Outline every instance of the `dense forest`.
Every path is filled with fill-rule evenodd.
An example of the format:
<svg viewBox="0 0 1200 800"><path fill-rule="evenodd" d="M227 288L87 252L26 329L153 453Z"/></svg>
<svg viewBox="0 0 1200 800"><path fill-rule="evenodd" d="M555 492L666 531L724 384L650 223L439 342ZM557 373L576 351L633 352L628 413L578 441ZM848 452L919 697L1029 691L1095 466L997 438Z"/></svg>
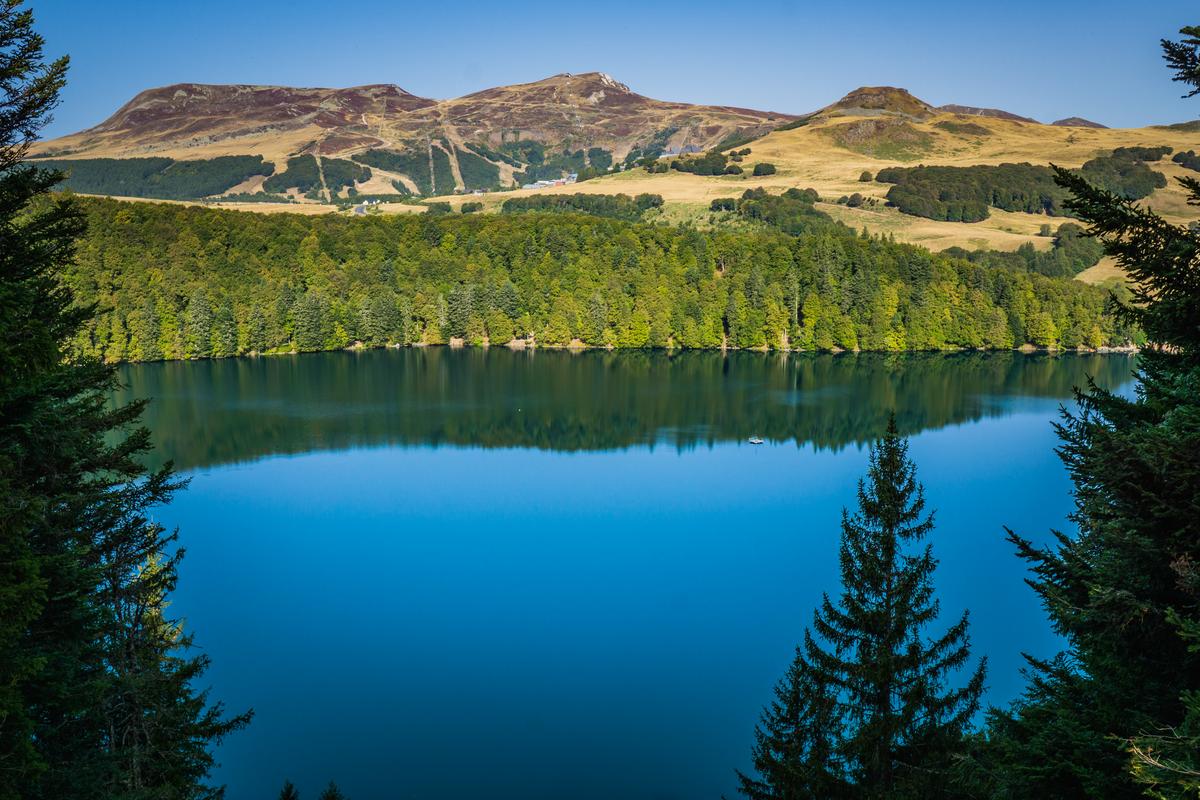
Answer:
<svg viewBox="0 0 1200 800"><path fill-rule="evenodd" d="M222 156L210 159L178 161L163 157L119 159L100 158L63 160L36 159L39 166L63 171L67 176L62 186L82 193L163 199L196 199L225 192L253 176L273 174L274 165L258 156Z"/></svg>
<svg viewBox="0 0 1200 800"><path fill-rule="evenodd" d="M1054 235L1051 249L1039 250L1029 243L1023 244L1015 251L982 250L970 251L960 248L948 248L942 254L965 258L975 263L989 266L1022 269L1049 276L1070 277L1096 264L1103 255L1103 246L1097 239L1085 236L1085 229L1080 225L1068 222L1060 225Z"/></svg>
<svg viewBox="0 0 1200 800"><path fill-rule="evenodd" d="M742 200L742 213L771 216L779 205L783 225L802 221L800 237L769 231L707 233L576 214L433 215L357 218L276 215L80 198L90 224L68 279L81 302L96 302L109 311L88 323L77 342L82 352L114 360L146 360L234 355L238 353L340 349L359 342L369 346L445 343L453 337L475 344L533 337L538 344L641 347L914 350L951 348L1090 347L1128 343L1136 334L1106 313L1105 292L1082 284L1004 268L989 268L876 238L866 238L833 224L814 225L804 200L765 195Z"/></svg>
<svg viewBox="0 0 1200 800"><path fill-rule="evenodd" d="M887 194L888 201L904 213L939 220L974 222L988 219L990 207L1026 213L1042 213L1055 216L1071 215L1064 205L1069 193L1056 183L1054 171L1046 165L1006 164L964 167L942 166L890 167L880 170L876 176L877 182L894 184ZM1165 176L1147 166L1146 161L1157 161L1170 152L1170 147L1133 147L1115 149L1111 155L1090 159L1078 171L1095 185L1127 199L1140 199L1167 185Z"/></svg>

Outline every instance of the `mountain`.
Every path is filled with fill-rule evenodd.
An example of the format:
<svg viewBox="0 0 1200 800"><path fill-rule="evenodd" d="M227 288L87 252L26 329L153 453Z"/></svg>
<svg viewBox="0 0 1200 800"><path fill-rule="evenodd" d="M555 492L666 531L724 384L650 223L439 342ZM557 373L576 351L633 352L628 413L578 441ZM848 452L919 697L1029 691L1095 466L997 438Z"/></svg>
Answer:
<svg viewBox="0 0 1200 800"><path fill-rule="evenodd" d="M1105 125L1079 117L1074 116L1054 121L1055 122L1049 123L1053 126L1066 127L1074 127L1098 129L1107 129Z"/></svg>
<svg viewBox="0 0 1200 800"><path fill-rule="evenodd" d="M192 153L195 158L232 151L252 152L241 147L269 139L275 149L314 147L324 152L339 152L359 144L377 144L381 141L364 133L368 119L391 118L436 105L435 101L413 95L396 86L386 84L334 89L239 85L213 85L185 83L142 91L99 125L74 134L39 144L35 152L50 156L72 156L133 157L171 152Z"/></svg>
<svg viewBox="0 0 1200 800"><path fill-rule="evenodd" d="M886 86L861 87L849 93L839 100L817 112L817 116L835 116L840 114L855 115L864 115L891 114L911 117L917 119L925 119L934 115L937 111L932 106L917 98L905 89Z"/></svg>
<svg viewBox="0 0 1200 800"><path fill-rule="evenodd" d="M605 73L559 74L537 82L491 88L456 99L439 101L413 95L397 86L384 84L338 89L237 85L180 84L143 91L96 127L36 145L33 157L72 160L73 179L84 192L112 183L96 171L114 172L109 163L83 163L97 159L160 158L161 168L152 174L117 182L134 195L174 198L186 191L257 191L264 186L272 193L327 198L355 187L369 192L426 194L499 187L668 152L708 149L726 140L760 136L795 116L741 108L669 102L644 97ZM178 189L180 170L205 177ZM230 156L262 157L266 167L253 159L199 163ZM197 162L175 167L178 161Z"/></svg>
<svg viewBox="0 0 1200 800"><path fill-rule="evenodd" d="M937 107L939 112L971 116L978 116L1002 119L1027 123L1038 124L1037 120L999 109L952 104L948 104Z"/></svg>

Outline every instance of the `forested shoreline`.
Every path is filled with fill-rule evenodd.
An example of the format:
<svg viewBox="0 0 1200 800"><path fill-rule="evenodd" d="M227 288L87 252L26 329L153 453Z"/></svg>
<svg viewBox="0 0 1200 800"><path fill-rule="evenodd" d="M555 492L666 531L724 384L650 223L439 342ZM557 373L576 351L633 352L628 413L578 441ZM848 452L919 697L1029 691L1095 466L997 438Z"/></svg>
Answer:
<svg viewBox="0 0 1200 800"><path fill-rule="evenodd" d="M496 215L348 218L270 214L76 197L90 224L66 279L81 304L97 303L101 311L75 338L79 352L111 361L143 361L384 346L505 343L518 339L546 346L902 351L943 349L1096 348L1134 343L1137 333L1108 314L1105 290L1012 268L983 266L812 219L795 236L773 230L704 232L563 212Z"/></svg>

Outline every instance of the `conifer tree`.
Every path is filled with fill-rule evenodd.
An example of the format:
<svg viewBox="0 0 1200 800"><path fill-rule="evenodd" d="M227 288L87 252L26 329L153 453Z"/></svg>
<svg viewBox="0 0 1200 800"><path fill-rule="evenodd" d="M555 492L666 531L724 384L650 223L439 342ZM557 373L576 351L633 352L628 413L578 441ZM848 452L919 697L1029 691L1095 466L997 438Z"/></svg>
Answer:
<svg viewBox="0 0 1200 800"><path fill-rule="evenodd" d="M300 795L293 783L289 780L286 779L280 792L278 800L299 800Z"/></svg>
<svg viewBox="0 0 1200 800"><path fill-rule="evenodd" d="M1051 547L1040 547L1015 534L1009 536L1033 572L1031 581L1068 648L1051 662L1032 661L1030 686L1011 711L992 715L982 761L994 795L1057 798L1136 798L1150 791L1160 797L1195 797L1200 769L1200 652L1196 638L1200 623L1200 350L1200 235L1184 226L1171 225L1150 210L1096 187L1069 171L1057 169L1058 181L1074 195L1068 205L1130 276L1133 302L1120 307L1120 316L1144 329L1150 343L1138 357L1138 395L1131 400L1091 384L1077 394L1079 411L1065 414L1059 428L1062 456L1075 486L1077 537L1058 532ZM1200 28L1190 27L1181 42L1163 42L1164 55L1177 80L1200 90ZM1192 204L1200 204L1200 180L1181 178Z"/></svg>
<svg viewBox="0 0 1200 800"><path fill-rule="evenodd" d="M346 796L341 792L335 782L331 781L329 785L323 790L318 800L347 800Z"/></svg>
<svg viewBox="0 0 1200 800"><path fill-rule="evenodd" d="M970 653L966 612L939 637L926 636L940 611L931 583L936 562L925 538L933 527L932 514L926 514L923 491L893 417L883 438L872 447L867 479L859 484L857 513L843 512L840 552L842 594L836 603L826 594L789 672L776 689L776 700L765 710L755 737L754 759L758 778L741 777L742 793L756 800L800 800L804 798L890 798L938 796L946 793L954 758L979 704L986 669L982 660L956 689L950 685L956 674L967 667Z"/></svg>
<svg viewBox="0 0 1200 800"><path fill-rule="evenodd" d="M22 163L65 82L66 58L46 65L30 11L17 0L0 0L0 798L28 800L127 800L216 797L220 792L203 784L213 760L207 746L246 719L222 720L220 707L191 689L206 663L187 654L188 640L162 614L166 596L174 586L178 553L170 554L172 537L148 519L148 509L167 500L178 485L168 467L148 475L139 462L150 446L148 433L137 425L144 403L112 408L108 403L117 378L113 369L73 348L96 308L78 303L61 282L85 223L70 199L48 195L62 174Z"/></svg>

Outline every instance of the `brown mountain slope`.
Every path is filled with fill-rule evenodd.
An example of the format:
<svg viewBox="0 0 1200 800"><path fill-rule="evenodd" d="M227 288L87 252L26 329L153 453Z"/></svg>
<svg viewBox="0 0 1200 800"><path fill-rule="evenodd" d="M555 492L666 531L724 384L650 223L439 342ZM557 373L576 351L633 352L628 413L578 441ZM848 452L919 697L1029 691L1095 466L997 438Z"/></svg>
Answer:
<svg viewBox="0 0 1200 800"><path fill-rule="evenodd" d="M280 165L289 156L309 152L342 157L373 148L405 150L444 138L457 144L474 143L496 145L506 141L533 140L552 148L603 147L619 160L635 147L648 145L656 138L666 147L711 147L730 135L761 135L794 116L739 108L667 102L644 97L604 73L559 74L537 82L492 88L456 99L437 101L418 97L390 84L337 89L305 89L263 86L180 84L141 92L101 125L36 145L33 155L69 158L123 158L155 155L179 159L201 159L230 154L262 155Z"/></svg>
<svg viewBox="0 0 1200 800"><path fill-rule="evenodd" d="M270 158L287 155L314 143L327 143L321 151L335 151L368 143L368 119L395 117L436 104L433 100L417 97L396 86L383 84L337 89L237 85L177 84L141 92L98 126L36 146L35 154L68 157L124 157L156 155L184 158L200 158L230 154L263 154Z"/></svg>

